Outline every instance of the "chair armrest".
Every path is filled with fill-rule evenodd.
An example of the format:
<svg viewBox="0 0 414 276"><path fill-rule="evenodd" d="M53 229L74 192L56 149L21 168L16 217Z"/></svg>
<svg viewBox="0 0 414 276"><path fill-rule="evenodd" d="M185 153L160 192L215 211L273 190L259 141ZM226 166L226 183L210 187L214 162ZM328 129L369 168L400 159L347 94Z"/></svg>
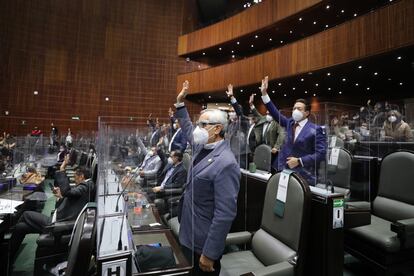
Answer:
<svg viewBox="0 0 414 276"><path fill-rule="evenodd" d="M285 262L278 263L273 265L267 266L252 272L244 275L257 276L290 276L294 275L294 266L287 261L283 261Z"/></svg>
<svg viewBox="0 0 414 276"><path fill-rule="evenodd" d="M168 189L164 189L163 191L165 195L181 195L183 193L183 189L181 188L166 188Z"/></svg>
<svg viewBox="0 0 414 276"><path fill-rule="evenodd" d="M353 209L370 210L371 208L371 203L367 201L356 201L352 202L346 202L346 208Z"/></svg>
<svg viewBox="0 0 414 276"><path fill-rule="evenodd" d="M67 233L71 233L75 224L75 221L66 221L64 222L56 222L53 224L49 225L45 227L44 232L47 232L51 233L56 236L57 235L61 235Z"/></svg>
<svg viewBox="0 0 414 276"><path fill-rule="evenodd" d="M177 196L169 198L167 200L167 205L176 204L178 204L180 200L181 196Z"/></svg>
<svg viewBox="0 0 414 276"><path fill-rule="evenodd" d="M229 233L226 238L226 245L238 245L243 244L250 243L252 236L252 235L250 232L246 231L241 231L243 232L239 232Z"/></svg>
<svg viewBox="0 0 414 276"><path fill-rule="evenodd" d="M400 240L401 240L402 244L405 248L410 248L414 247L414 218L410 218L412 219L398 220L398 221L391 224L391 231L395 232Z"/></svg>

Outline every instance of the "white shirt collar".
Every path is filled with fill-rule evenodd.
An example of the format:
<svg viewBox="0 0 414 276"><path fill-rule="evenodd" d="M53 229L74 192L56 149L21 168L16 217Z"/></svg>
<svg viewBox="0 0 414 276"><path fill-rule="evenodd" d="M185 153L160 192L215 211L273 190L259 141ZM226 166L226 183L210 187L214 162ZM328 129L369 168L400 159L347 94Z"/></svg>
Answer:
<svg viewBox="0 0 414 276"><path fill-rule="evenodd" d="M305 119L299 122L298 123L300 127L302 127L308 122L308 118L305 118Z"/></svg>

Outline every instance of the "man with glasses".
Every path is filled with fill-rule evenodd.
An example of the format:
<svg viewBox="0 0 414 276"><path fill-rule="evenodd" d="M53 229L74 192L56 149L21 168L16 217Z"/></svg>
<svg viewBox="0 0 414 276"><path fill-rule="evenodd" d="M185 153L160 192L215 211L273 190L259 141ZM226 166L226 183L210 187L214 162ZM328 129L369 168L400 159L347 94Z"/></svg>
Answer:
<svg viewBox="0 0 414 276"><path fill-rule="evenodd" d="M278 157L278 170L290 169L295 171L308 181L308 185L316 185L318 164L325 159L327 144L327 139L324 131L320 126L313 123L307 119L310 114L311 108L310 104L305 99L299 99L295 101L292 112L292 117L288 118L281 114L271 100L267 93L268 83L267 75L262 81L261 90L263 102L271 115L275 121L279 122L281 126L285 127L287 132L287 139L282 147Z"/></svg>
<svg viewBox="0 0 414 276"><path fill-rule="evenodd" d="M179 240L183 248L183 252L189 260L194 260L193 275L220 275L220 260L224 249L226 237L237 212L237 197L239 189L240 169L228 142L224 140L227 124L227 113L217 109L208 109L201 112L197 126L193 127L183 101L188 93L189 82L185 81L181 92L177 97L176 116L187 140L193 147L193 157L188 174L188 179L181 203L181 213L179 214L180 226Z"/></svg>

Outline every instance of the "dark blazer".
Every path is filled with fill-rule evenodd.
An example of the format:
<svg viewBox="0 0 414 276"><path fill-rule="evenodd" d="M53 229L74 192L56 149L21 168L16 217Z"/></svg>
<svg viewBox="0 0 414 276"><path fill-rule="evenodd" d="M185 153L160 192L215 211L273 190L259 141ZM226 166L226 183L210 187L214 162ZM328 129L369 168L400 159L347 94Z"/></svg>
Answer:
<svg viewBox="0 0 414 276"><path fill-rule="evenodd" d="M243 114L243 110L238 102L231 102L237 116L237 121L231 122L228 126L227 135L228 133L228 139L230 143L231 148L236 157L245 154L250 153L250 149L247 145L247 138L249 127L250 127L248 118Z"/></svg>
<svg viewBox="0 0 414 276"><path fill-rule="evenodd" d="M184 167L182 161L173 171L172 175L169 178L165 184L164 189L178 188L182 188L186 182L187 178L187 172ZM159 186L163 182L167 172L173 166L169 163L164 169L162 173L162 177L159 179L163 179L159 182Z"/></svg>
<svg viewBox="0 0 414 276"><path fill-rule="evenodd" d="M223 140L209 153L194 166L191 164L188 172L187 181L183 197L180 217L180 225L179 240L181 245L194 250L197 254L202 254L213 260L218 260L221 256L224 249L226 237L230 229L232 223L237 213L237 198L239 190L240 173L240 169L227 141ZM193 145L193 126L185 106L177 109L176 115L183 131L189 142L193 147L193 160L197 160L197 156L204 149L203 145Z"/></svg>
<svg viewBox="0 0 414 276"><path fill-rule="evenodd" d="M301 158L304 167L300 166L293 169L308 181L309 185L315 185L317 178L317 172L320 162L326 159L325 158L327 145L327 138L323 129L319 126L308 121L304 126L296 140L294 141L293 131L294 121L292 118L287 118L281 114L274 104L271 101L266 104L266 106L274 120L278 121L282 126L286 128L287 138L278 156L278 169L280 170L288 168L286 162L288 157L292 156L293 157Z"/></svg>
<svg viewBox="0 0 414 276"><path fill-rule="evenodd" d="M180 150L183 153L187 146L187 141L181 129L182 128L178 128L171 138L170 144L169 145L170 151Z"/></svg>
<svg viewBox="0 0 414 276"><path fill-rule="evenodd" d="M56 221L68 221L75 220L84 206L89 202L90 193L93 189L93 181L88 181L79 184L67 191L63 196L63 198L59 199L56 203L56 208L57 214Z"/></svg>
<svg viewBox="0 0 414 276"><path fill-rule="evenodd" d="M149 146L156 146L159 141L159 140L161 136L160 130L158 129L154 129L149 137Z"/></svg>

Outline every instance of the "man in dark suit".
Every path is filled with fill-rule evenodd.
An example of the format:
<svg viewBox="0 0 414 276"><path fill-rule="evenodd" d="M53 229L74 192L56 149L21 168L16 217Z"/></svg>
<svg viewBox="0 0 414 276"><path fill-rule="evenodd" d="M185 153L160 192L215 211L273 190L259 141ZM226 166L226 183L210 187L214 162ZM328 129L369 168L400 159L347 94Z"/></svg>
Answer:
<svg viewBox="0 0 414 276"><path fill-rule="evenodd" d="M161 175L160 179L162 179L160 185L152 188L152 191L157 194L157 197L162 196L163 192L167 189L176 188L181 188L185 184L187 177L187 173L184 167L182 162L183 158L183 153L179 151L172 151L168 160L168 165L164 169Z"/></svg>
<svg viewBox="0 0 414 276"><path fill-rule="evenodd" d="M42 233L45 227L50 224L56 222L75 220L82 209L89 200L90 192L93 188L93 184L90 179L90 174L88 170L84 168L78 168L75 173L75 180L76 186L71 188L63 194L57 186L52 190L57 199L56 206L56 210L52 217L49 217L40 213L32 211L25 211L20 218L15 227L10 240L10 260L14 261L15 256L26 234L33 233Z"/></svg>
<svg viewBox="0 0 414 276"><path fill-rule="evenodd" d="M317 172L320 162L325 159L327 144L327 137L322 127L318 125L311 123L308 119L311 109L310 103L303 99L297 99L293 107L292 118L287 118L283 116L273 103L267 93L268 81L267 75L262 81L261 90L263 101L274 120L280 122L281 125L286 128L287 136L286 141L282 147L279 155L278 170L288 168L297 172L308 181L309 185L315 185L317 180Z"/></svg>
<svg viewBox="0 0 414 276"><path fill-rule="evenodd" d="M171 138L169 143L168 150L170 152L177 150L184 152L187 147L187 142L185 137L184 136L178 121L174 116L172 111L170 108L169 112L171 125L170 131L171 129Z"/></svg>
<svg viewBox="0 0 414 276"><path fill-rule="evenodd" d="M224 139L227 126L227 114L223 111L216 109L204 109L199 117L198 126L194 128L183 101L188 92L189 82L185 81L181 92L177 97L176 114L183 132L188 141L192 146L193 157L188 174L185 190L181 202L181 212L179 216L180 225L179 240L185 256L190 260L194 260L193 275L220 275L220 260L224 249L226 237L237 212L237 198L239 190L240 169L228 142Z"/></svg>

